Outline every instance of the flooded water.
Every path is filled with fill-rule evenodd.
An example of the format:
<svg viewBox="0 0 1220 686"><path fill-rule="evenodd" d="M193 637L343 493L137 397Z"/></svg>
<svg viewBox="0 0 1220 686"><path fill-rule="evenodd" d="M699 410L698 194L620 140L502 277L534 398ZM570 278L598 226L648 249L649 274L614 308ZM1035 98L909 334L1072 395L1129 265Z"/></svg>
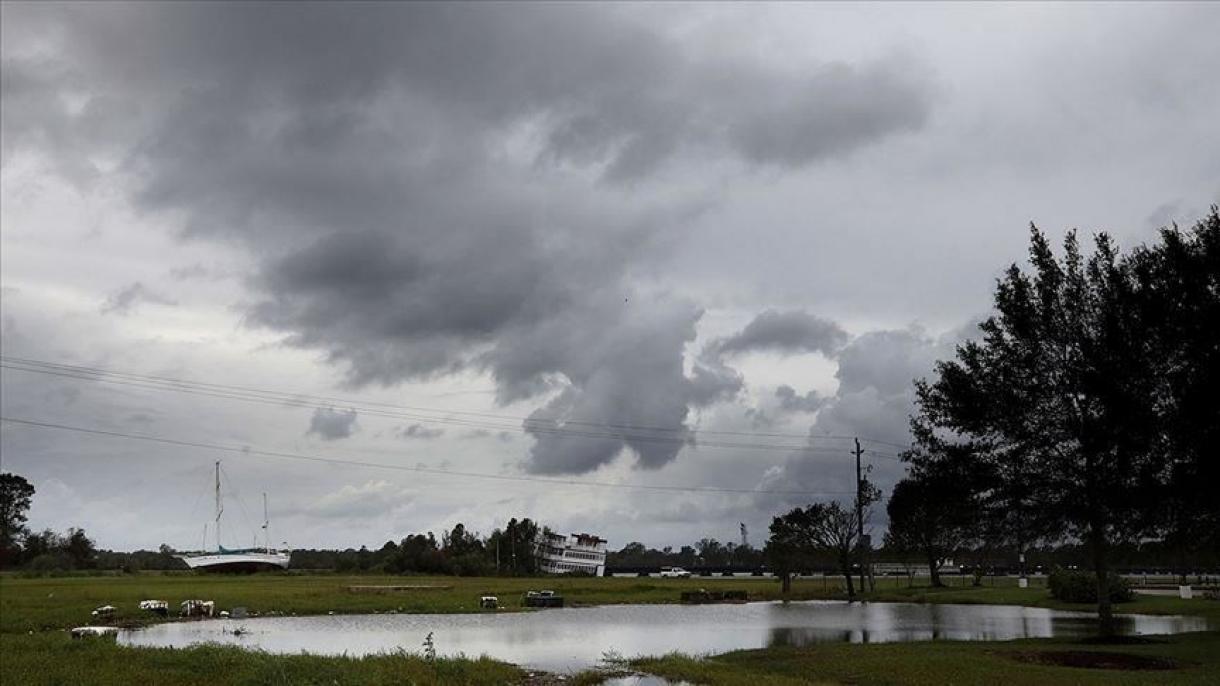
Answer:
<svg viewBox="0 0 1220 686"><path fill-rule="evenodd" d="M618 605L511 613L457 614L394 614L264 618L170 623L120 633L119 642L126 645L180 647L203 642L230 644L271 652L362 655L401 650L418 653L430 631L438 655L488 656L529 668L557 672L575 671L598 665L606 656L633 657L678 651L696 655L781 645L803 645L827 642L884 642L930 640L1003 640L1027 637L1086 636L1096 632L1095 614L1013 606L810 601L688 606L678 605ZM1161 634L1208 630L1208 622L1203 618L1176 616L1122 615L1121 631L1128 634ZM240 626L246 633L232 634Z"/></svg>

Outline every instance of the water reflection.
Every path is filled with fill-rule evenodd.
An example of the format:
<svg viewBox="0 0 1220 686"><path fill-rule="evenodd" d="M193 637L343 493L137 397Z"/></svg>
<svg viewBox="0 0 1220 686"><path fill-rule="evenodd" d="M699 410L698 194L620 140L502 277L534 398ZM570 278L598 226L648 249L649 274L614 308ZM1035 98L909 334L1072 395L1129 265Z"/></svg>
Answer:
<svg viewBox="0 0 1220 686"><path fill-rule="evenodd" d="M630 656L678 651L697 655L780 645L799 646L829 642L867 643L926 640L1002 640L1027 637L1084 636L1096 633L1095 614L1034 608L980 605L936 605L815 601L809 602L690 606L672 605L628 605L550 610L529 613L358 615L311 617L285 617L172 623L120 633L120 643L144 646L182 646L204 642L228 643L273 652L361 655L402 649L417 652L426 634L433 631L438 653L445 655L487 655L535 669L569 672L595 666L607 652ZM1120 631L1131 635L1208 630L1207 620L1195 617L1127 615L1120 618ZM236 636L231 633L239 625L252 633Z"/></svg>

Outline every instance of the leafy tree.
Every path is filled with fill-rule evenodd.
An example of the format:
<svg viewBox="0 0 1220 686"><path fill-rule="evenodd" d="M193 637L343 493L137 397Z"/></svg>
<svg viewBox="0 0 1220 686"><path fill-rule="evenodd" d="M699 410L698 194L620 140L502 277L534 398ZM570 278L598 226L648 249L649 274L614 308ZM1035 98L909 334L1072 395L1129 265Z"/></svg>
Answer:
<svg viewBox="0 0 1220 686"><path fill-rule="evenodd" d="M20 543L28 532L25 526L27 520L26 515L35 491L34 487L24 478L14 473L0 473L0 568L9 566L17 561L21 551Z"/></svg>
<svg viewBox="0 0 1220 686"><path fill-rule="evenodd" d="M927 435L973 443L1001 474L1037 474L1037 479L1023 484L1043 515L1062 523L1065 533L1087 542L1099 588L1098 609L1102 633L1114 631L1112 607L1104 588L1110 567L1110 548L1117 542L1147 534L1152 524L1155 483L1165 465L1154 401L1159 384L1147 322L1135 296L1135 280L1106 235L1096 236L1094 253L1087 260L1081 255L1074 232L1065 239L1063 260L1056 259L1044 235L1031 226L1031 275L1012 264L995 289L995 313L980 325L983 338L957 347L956 360L938 363L934 382L917 384L919 411L914 423ZM1001 478L997 488L1011 496L1016 479Z"/></svg>
<svg viewBox="0 0 1220 686"><path fill-rule="evenodd" d="M63 548L73 562L75 568L82 569L91 568L94 564L97 552L94 542L88 537L83 529L77 528L70 528L64 542Z"/></svg>
<svg viewBox="0 0 1220 686"><path fill-rule="evenodd" d="M1173 227L1160 230L1160 243L1135 250L1128 260L1136 282L1140 317L1152 346L1150 359L1162 384L1153 400L1159 412L1169 468L1163 491L1155 500L1162 505L1162 531L1180 556L1220 549L1220 499L1216 498L1214 484L1220 483L1220 466L1215 446L1220 445L1220 355L1216 322L1220 320L1220 213L1214 205L1206 217L1186 232Z"/></svg>
<svg viewBox="0 0 1220 686"><path fill-rule="evenodd" d="M855 598L855 588L852 577L852 557L857 544L858 534L856 514L843 507L837 502L812 504L804 508L796 508L786 514L774 518L770 526L770 537L767 544L768 558L776 572L780 574L785 593L790 590L790 576L822 550L834 554L844 577L849 598Z"/></svg>
<svg viewBox="0 0 1220 686"><path fill-rule="evenodd" d="M50 529L46 529L40 532L32 533L26 535L23 548L23 557L27 560L32 560L40 556L60 550L64 547L64 541L56 532Z"/></svg>
<svg viewBox="0 0 1220 686"><path fill-rule="evenodd" d="M716 566L725 564L729 554L725 547L717 540L713 538L703 538L695 544L700 563L707 566Z"/></svg>
<svg viewBox="0 0 1220 686"><path fill-rule="evenodd" d="M919 553L928 564L932 586L942 586L938 569L978 535L980 513L969 462L959 459L935 462L896 484L887 505L889 529L886 535L886 546L902 551L907 550Z"/></svg>

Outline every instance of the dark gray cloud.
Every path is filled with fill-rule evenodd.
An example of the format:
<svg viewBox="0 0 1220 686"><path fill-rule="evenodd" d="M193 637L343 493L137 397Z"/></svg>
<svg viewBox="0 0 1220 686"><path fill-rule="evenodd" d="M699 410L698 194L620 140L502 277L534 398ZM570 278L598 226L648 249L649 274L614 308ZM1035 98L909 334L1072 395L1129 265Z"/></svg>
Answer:
<svg viewBox="0 0 1220 686"><path fill-rule="evenodd" d="M407 439L411 439L430 440L438 438L444 435L444 430L439 428L430 427L420 424L412 424L412 425L401 427L397 433L400 438Z"/></svg>
<svg viewBox="0 0 1220 686"><path fill-rule="evenodd" d="M779 407L786 412L797 412L810 413L819 411L828 401L814 390L809 391L803 395L797 393L791 386L781 385L775 389L775 396L779 402Z"/></svg>
<svg viewBox="0 0 1220 686"><path fill-rule="evenodd" d="M866 464L870 465L872 481L887 490L902 476L905 467L894 458L910 440L909 418L914 409L914 380L932 375L936 360L951 358L956 342L975 334L975 325L968 325L937 338L916 327L868 332L853 339L837 354L839 386L834 396L820 400L816 420L810 428L808 446L820 450L795 452L781 465L770 470L761 481L761 487L817 491L851 491L854 483L854 462L849 456L850 443L837 437L858 437L864 442ZM793 402L803 399L792 389L776 391L782 402L789 396ZM821 451L832 446L838 453L830 456Z"/></svg>
<svg viewBox="0 0 1220 686"><path fill-rule="evenodd" d="M330 441L351 437L357 426L357 412L353 410L342 411L331 408L317 408L312 415L307 435L315 435L323 440Z"/></svg>
<svg viewBox="0 0 1220 686"><path fill-rule="evenodd" d="M744 387L745 381L741 373L729 367L713 357L705 356L694 361L689 386L689 402L696 407L704 407L715 403L734 400Z"/></svg>
<svg viewBox="0 0 1220 686"><path fill-rule="evenodd" d="M122 315L128 314L141 303L151 303L165 305L178 305L175 300L151 290L140 282L133 282L109 296L101 306L101 312L107 314L112 313Z"/></svg>
<svg viewBox="0 0 1220 686"><path fill-rule="evenodd" d="M686 378L682 359L702 310L683 298L634 288L631 267L662 252L672 227L712 200L711 188L685 195L633 185L681 160L728 160L742 166L800 167L921 126L928 116L932 94L925 73L909 60L775 66L737 56L694 51L622 12L560 6L387 4L350 11L337 5L195 4L8 8L27 33L56 45L53 53L12 51L5 59L6 151L32 145L76 161L112 153L145 212L170 211L192 236L232 239L260 256L247 323L282 333L291 345L320 351L346 370L350 385L393 384L475 368L490 371L502 403L552 394L534 415L561 424L570 420L683 427L689 407L732 398L743 385L739 374L707 360ZM536 430L526 469L549 473L593 470L629 448L642 468L658 468L674 458L682 443L648 443L617 434L579 442ZM840 333L801 313L771 314L723 350L740 353L750 346L831 352Z"/></svg>
<svg viewBox="0 0 1220 686"><path fill-rule="evenodd" d="M751 352L778 352L787 354L817 352L832 357L847 340L847 334L838 324L800 310L780 311L769 309L758 315L739 332L730 336L709 343L708 352L720 355L730 355Z"/></svg>

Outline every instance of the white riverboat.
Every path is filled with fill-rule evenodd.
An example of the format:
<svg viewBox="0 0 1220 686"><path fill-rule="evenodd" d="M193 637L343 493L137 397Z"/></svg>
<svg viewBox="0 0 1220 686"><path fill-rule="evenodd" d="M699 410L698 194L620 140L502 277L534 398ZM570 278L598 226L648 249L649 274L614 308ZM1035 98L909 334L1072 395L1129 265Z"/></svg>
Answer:
<svg viewBox="0 0 1220 686"><path fill-rule="evenodd" d="M538 548L538 556L540 571L550 574L582 573L600 577L605 574L606 540L591 534L581 533L568 536L547 532L539 535Z"/></svg>

